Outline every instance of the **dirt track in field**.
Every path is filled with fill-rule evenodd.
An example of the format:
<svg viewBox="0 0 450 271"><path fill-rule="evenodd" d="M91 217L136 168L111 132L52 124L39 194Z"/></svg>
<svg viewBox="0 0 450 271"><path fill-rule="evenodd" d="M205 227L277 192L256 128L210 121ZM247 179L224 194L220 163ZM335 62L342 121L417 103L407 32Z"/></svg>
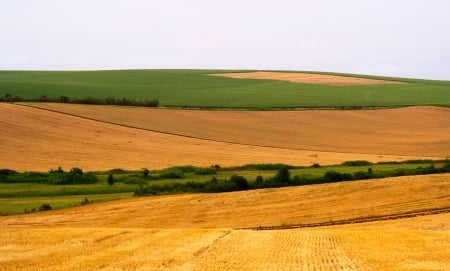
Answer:
<svg viewBox="0 0 450 271"><path fill-rule="evenodd" d="M394 81L381 80L362 78L321 74L299 73L277 72L259 72L235 73L230 73L208 74L214 76L226 77L240 79L256 79L275 80L292 82L297 83L318 84L335 85L340 86L363 85L397 84L403 84L405 83Z"/></svg>
<svg viewBox="0 0 450 271"><path fill-rule="evenodd" d="M34 106L113 123L203 139L279 148L333 152L358 153L365 153L381 155L398 155L444 157L450 156L450 108L432 107L413 107L394 109L348 111L324 110L292 111L211 111L189 110L174 110L78 105L52 104L35 104Z"/></svg>
<svg viewBox="0 0 450 271"><path fill-rule="evenodd" d="M147 168L156 169L181 165L209 166L217 164L224 166L234 166L252 163L283 163L297 165L310 165L314 163L324 164L337 164L348 160L395 161L423 158L422 155L405 156L376 154L310 151L271 147L263 147L205 140L161 133L121 126L23 106L1 103L0 108L0 140L1 144L0 153L0 168L8 168L23 171L45 171L60 166L67 170L73 167L79 167L85 170L106 170L114 168L133 169ZM412 138L404 138L406 142ZM183 125L181 121L177 123Z"/></svg>
<svg viewBox="0 0 450 271"><path fill-rule="evenodd" d="M315 223L323 223L374 217L392 216L428 210L450 208L450 173L441 175L413 176L375 180L348 182L276 189L267 189L215 194L191 194L149 197L137 199L120 200L101 204L89 205L84 207L30 215L0 218L0 226L48 226L125 227L176 228L250 228L293 225L307 225Z"/></svg>

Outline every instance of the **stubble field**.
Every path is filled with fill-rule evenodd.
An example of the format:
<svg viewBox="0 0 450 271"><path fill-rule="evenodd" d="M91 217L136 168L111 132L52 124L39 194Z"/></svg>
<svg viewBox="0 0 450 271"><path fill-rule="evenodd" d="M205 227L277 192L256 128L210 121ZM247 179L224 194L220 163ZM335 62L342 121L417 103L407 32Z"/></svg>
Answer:
<svg viewBox="0 0 450 271"><path fill-rule="evenodd" d="M65 210L22 216L0 217L2 232L0 236L0 265L8 270L234 270L447 270L450 265L449 259L450 219L449 212L445 213L408 218L324 227L263 231L239 228L261 224L274 225L283 221L290 223L305 223L343 219L342 215L349 217L375 216L380 212L394 214L446 207L450 207L448 174L444 175L405 177L363 182L357 182L243 192L155 197L106 203Z"/></svg>
<svg viewBox="0 0 450 271"><path fill-rule="evenodd" d="M210 166L217 164L224 166L235 166L251 163L281 163L297 165L336 164L351 160L386 161L396 161L413 159L446 158L450 153L449 109L429 107L355 112L351 111L295 111L273 112L181 111L89 106L48 104L40 106L74 115L9 104L0 104L0 122L2 147L0 151L2 168L44 171L60 166L64 168L79 167L85 170L106 170L119 167L129 169L152 168L156 169L180 165ZM75 115L91 118L81 118Z"/></svg>

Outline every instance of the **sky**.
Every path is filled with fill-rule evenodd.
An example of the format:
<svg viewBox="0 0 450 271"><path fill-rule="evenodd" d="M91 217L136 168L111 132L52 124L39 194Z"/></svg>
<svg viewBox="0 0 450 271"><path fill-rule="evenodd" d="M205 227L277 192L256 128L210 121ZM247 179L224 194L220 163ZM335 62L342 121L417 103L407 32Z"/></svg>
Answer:
<svg viewBox="0 0 450 271"><path fill-rule="evenodd" d="M446 0L282 0L112 0L0 0L0 70L67 70L183 68L199 69L204 68L223 69L294 70L325 71L450 80L450 1Z"/></svg>

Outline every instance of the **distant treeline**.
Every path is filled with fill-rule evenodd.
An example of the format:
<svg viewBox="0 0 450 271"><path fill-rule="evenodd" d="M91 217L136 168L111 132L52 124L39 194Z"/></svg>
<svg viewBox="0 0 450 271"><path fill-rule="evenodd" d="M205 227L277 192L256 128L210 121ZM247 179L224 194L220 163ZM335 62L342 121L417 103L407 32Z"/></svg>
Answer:
<svg viewBox="0 0 450 271"><path fill-rule="evenodd" d="M95 174L91 173L85 173L79 168L73 168L68 172L63 171L60 167L56 170L51 170L47 173L33 172L29 172L19 173L13 170L7 169L0 169L0 183L34 183L51 184L58 185L81 184L90 184L98 182L98 178Z"/></svg>
<svg viewBox="0 0 450 271"><path fill-rule="evenodd" d="M88 97L84 98L71 98L66 96L52 97L54 98L43 95L37 98L25 98L13 95L8 93L1 97L0 98L0 102L41 102L64 103L82 104L101 105L111 105L132 106L155 107L159 107L159 100L155 99L149 100L133 100L125 98L113 98L115 97L99 98Z"/></svg>
<svg viewBox="0 0 450 271"><path fill-rule="evenodd" d="M108 174L108 185L113 186L115 182L120 183L137 185L134 192L136 196L185 193L212 193L238 191L255 189L330 183L347 181L377 179L390 177L446 173L450 173L450 160L412 160L404 162L386 162L377 164L421 164L413 168L397 168L389 170L373 170L371 166L376 164L362 160L360 161L350 161L342 163L343 166L352 166L365 167L353 172L340 172L336 170L326 170L322 175L301 174L292 176L290 170L303 167L297 167L281 164L252 164L239 167L222 169L217 165L207 168L202 168L191 166L182 166L169 168L155 172L151 172L145 168L141 171L135 171L130 175L121 169L114 169L107 172L85 173L80 168L73 168L67 172L59 168L45 173L33 172L18 172L8 169L0 169L0 183L38 183L56 185L90 184L99 182L99 175ZM258 175L255 179L250 180L235 173L229 177L221 178L217 175L219 171L227 171L229 170L277 170L276 174L270 177ZM172 181L176 179L183 179L193 175L213 175L208 181ZM322 166L315 164L310 167L318 168ZM168 180L162 182L152 183L156 180ZM433 162L425 167L422 163Z"/></svg>
<svg viewBox="0 0 450 271"><path fill-rule="evenodd" d="M189 181L185 183L173 183L144 186L145 180L138 181L140 187L135 192L135 196L182 193L212 193L238 191L265 188L271 188L291 186L309 185L313 184L332 183L346 181L377 179L391 177L434 174L443 173L450 173L450 161L439 167L432 165L425 167L419 167L411 169L398 169L380 172L374 172L370 166L366 171L359 171L352 173L343 173L335 171L327 171L321 176L299 175L292 176L288 167L284 167L280 164L277 165L279 171L272 177L264 179L260 174L250 182L244 176L233 175L228 179L219 179L215 176L206 182L197 182ZM356 164L362 164L364 161L356 161ZM267 168L266 165L262 167Z"/></svg>

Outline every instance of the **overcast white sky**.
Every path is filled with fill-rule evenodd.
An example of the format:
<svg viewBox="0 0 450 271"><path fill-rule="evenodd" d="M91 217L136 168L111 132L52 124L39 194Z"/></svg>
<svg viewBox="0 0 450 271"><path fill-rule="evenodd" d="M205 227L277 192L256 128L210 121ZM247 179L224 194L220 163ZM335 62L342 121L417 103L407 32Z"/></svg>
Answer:
<svg viewBox="0 0 450 271"><path fill-rule="evenodd" d="M450 1L446 0L279 0L127 0L0 0L0 69L44 69L49 70L89 69L156 68L198 68L314 70L440 79L450 80Z"/></svg>

